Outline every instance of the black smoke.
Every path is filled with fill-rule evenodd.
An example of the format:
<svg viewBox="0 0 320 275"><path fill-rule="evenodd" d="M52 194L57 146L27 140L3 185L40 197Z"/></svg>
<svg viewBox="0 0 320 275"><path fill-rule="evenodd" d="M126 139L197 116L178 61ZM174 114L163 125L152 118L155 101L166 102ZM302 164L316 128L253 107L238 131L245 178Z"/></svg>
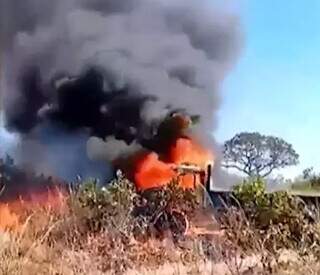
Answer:
<svg viewBox="0 0 320 275"><path fill-rule="evenodd" d="M157 146L157 133L162 121L177 110L184 110L187 114L196 115L202 119L193 132L211 144L211 137L216 125L215 116L220 100L220 85L238 56L241 34L237 15L225 9L219 1L163 0L156 1L142 0L55 0L30 0L22 1L0 0L1 6L7 12L1 14L2 25L0 35L4 46L1 79L3 110L5 114L7 129L20 135L20 149L15 152L21 161L32 163L42 169L48 162L47 170L61 170L61 166L72 166L71 162L82 161L74 154L89 140L89 156L94 159L97 154L100 160L110 161L116 156L145 147L152 149ZM60 156L63 151L71 157Z"/></svg>
<svg viewBox="0 0 320 275"><path fill-rule="evenodd" d="M105 139L112 136L118 140L124 140L128 145L137 140L142 141L149 134L149 138L152 138L152 131L153 125L146 125L142 117L142 112L146 103L158 101L155 96L148 96L140 94L136 88L127 86L118 90L113 84L111 78L106 89L104 74L96 68L88 68L80 76L61 76L52 80L50 89L52 89L51 98L45 97L40 77L39 70L30 67L23 75L19 81L23 101L18 105L22 107L18 111L8 112L7 121L7 128L24 134L28 134L40 124L44 123L48 123L62 130L71 134L81 129L87 130L88 135ZM44 85L48 90L50 85Z"/></svg>

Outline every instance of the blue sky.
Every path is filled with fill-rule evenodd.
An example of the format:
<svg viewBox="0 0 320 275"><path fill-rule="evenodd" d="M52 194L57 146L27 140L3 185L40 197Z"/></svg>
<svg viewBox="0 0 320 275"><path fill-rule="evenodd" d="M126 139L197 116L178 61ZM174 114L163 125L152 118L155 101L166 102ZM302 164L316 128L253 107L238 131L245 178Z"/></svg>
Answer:
<svg viewBox="0 0 320 275"><path fill-rule="evenodd" d="M313 166L320 171L320 34L320 0L243 0L241 7L242 20L245 33L245 43L242 55L237 65L225 82L223 88L224 92L222 108L219 113L219 125L217 137L220 142L230 138L236 133L242 131L258 131L265 134L270 134L279 136L291 143L300 155L300 165L292 169L285 170L284 174L291 177L300 173L303 168Z"/></svg>

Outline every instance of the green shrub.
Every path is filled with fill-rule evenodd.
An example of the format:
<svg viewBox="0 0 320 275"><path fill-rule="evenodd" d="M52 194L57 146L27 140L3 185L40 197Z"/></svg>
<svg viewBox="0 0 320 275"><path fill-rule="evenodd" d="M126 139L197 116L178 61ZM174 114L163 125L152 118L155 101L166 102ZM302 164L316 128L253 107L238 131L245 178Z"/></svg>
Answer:
<svg viewBox="0 0 320 275"><path fill-rule="evenodd" d="M270 193L266 192L266 188L265 183L262 179L253 179L246 181L240 185L235 187L234 191L234 195L248 216L248 218L254 221L256 225L261 227L282 222L286 222L288 219L295 218L302 218L303 213L296 200L286 192L276 192Z"/></svg>
<svg viewBox="0 0 320 275"><path fill-rule="evenodd" d="M137 195L134 185L128 180L121 175L118 178L109 183L108 187L100 188L95 180L93 180L83 183L75 196L76 196L75 200L76 204L82 213L82 219L88 227L89 231L97 232L102 230L115 231L121 233L128 234L130 231L130 225L132 225L132 218L131 214L134 206L134 200Z"/></svg>
<svg viewBox="0 0 320 275"><path fill-rule="evenodd" d="M273 252L283 248L294 249L298 251L302 254L312 251L315 255L319 256L320 234L320 229L318 221L311 221L305 211L305 205L300 201L286 192L267 193L264 181L260 179L252 179L234 188L234 196L238 201L242 209L242 213L237 213L237 219L229 220L229 237L243 248L247 245L251 249L255 248L259 245ZM232 225L237 222L242 225Z"/></svg>
<svg viewBox="0 0 320 275"><path fill-rule="evenodd" d="M134 184L127 179L122 174L117 177L105 187L101 188L94 180L83 183L73 197L72 208L81 225L84 225L85 229L90 232L99 232L104 230L118 234L124 235L128 237L132 235L137 235L137 231L141 235L149 234L149 226L153 223L152 219L155 214L163 210L167 207L178 210L191 216L198 204L198 199L194 191L190 191L184 190L178 186L175 180L165 188L147 190L143 192L137 192Z"/></svg>

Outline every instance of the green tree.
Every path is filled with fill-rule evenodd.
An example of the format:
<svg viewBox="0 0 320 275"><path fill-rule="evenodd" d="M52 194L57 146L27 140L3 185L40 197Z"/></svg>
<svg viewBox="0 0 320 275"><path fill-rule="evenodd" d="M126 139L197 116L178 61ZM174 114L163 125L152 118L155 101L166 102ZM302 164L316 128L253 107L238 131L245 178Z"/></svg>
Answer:
<svg viewBox="0 0 320 275"><path fill-rule="evenodd" d="M293 146L282 139L277 137L264 135L256 132L250 133L245 132L238 134L231 139L225 142L224 149L224 154L223 167L228 168L232 168L244 173L250 177L266 177L271 174L274 170L298 164L299 160L299 156L293 148Z"/></svg>

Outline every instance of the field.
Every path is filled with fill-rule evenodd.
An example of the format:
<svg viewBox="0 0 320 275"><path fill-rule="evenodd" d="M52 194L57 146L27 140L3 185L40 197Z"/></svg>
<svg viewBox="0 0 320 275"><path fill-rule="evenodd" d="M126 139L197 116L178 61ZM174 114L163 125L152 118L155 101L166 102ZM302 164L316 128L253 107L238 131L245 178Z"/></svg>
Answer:
<svg viewBox="0 0 320 275"><path fill-rule="evenodd" d="M320 195L320 187L317 185L312 185L312 183L308 181L302 181L293 184L288 191L289 192L294 195L298 195L315 197L319 197Z"/></svg>
<svg viewBox="0 0 320 275"><path fill-rule="evenodd" d="M191 222L187 236L176 238L169 232L159 235L148 231L139 216L133 215L135 201L138 195L128 180L122 178L113 182L107 190L98 189L93 182L85 183L80 189L67 194L61 194L55 197L55 203L45 205L28 202L23 208L2 205L0 220L3 229L0 235L0 274L59 274L63 275L80 274L230 274L300 274L306 273L319 275L320 269L318 262L320 237L318 221L310 221L294 204L290 196L283 193L275 195L264 193L262 183L256 182L244 185L235 192L240 208L229 207L213 217L211 208L203 209L196 196L178 189L172 185L165 191L175 195L175 200L188 209L188 216ZM12 222L4 225L3 220L8 221L10 216ZM271 209L269 204L271 200L274 205Z"/></svg>

